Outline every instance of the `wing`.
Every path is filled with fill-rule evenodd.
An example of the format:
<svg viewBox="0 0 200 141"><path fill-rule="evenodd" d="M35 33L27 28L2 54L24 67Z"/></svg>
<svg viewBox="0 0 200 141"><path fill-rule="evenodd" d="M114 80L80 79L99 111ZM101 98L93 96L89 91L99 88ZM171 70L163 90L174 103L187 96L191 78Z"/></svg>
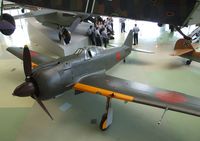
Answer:
<svg viewBox="0 0 200 141"><path fill-rule="evenodd" d="M193 51L193 49L185 48L187 49L178 49L174 50L174 52L170 55L173 56L179 56Z"/></svg>
<svg viewBox="0 0 200 141"><path fill-rule="evenodd" d="M95 75L86 77L82 79L74 85L74 89L80 91L88 92L93 94L97 94L122 100L127 101L139 103L156 107L160 108L167 109L184 113L197 116L200 116L200 98L195 97L183 94L178 92L160 89L160 88L151 87L147 85L131 81L129 81L118 78L104 74L98 74L100 75Z"/></svg>
<svg viewBox="0 0 200 141"><path fill-rule="evenodd" d="M47 9L39 9L41 10L36 10L22 14L17 15L13 16L15 20L23 18L27 18L34 17L38 16L51 14L56 13L56 11Z"/></svg>
<svg viewBox="0 0 200 141"><path fill-rule="evenodd" d="M41 54L34 51L30 50L32 63L32 66L35 67L41 64L49 62L55 59ZM23 48L15 47L10 47L6 49L8 50L6 51L8 51L17 57L22 60L23 58Z"/></svg>
<svg viewBox="0 0 200 141"><path fill-rule="evenodd" d="M82 20L86 19L89 16L86 14L80 14L76 15L75 13L67 12L59 12L51 9L42 9L34 11L33 11L23 14L14 16L15 19L25 18L34 17L41 23L44 25L49 26L53 28L58 28L58 26L68 27L68 30L71 31L71 32L75 30L75 29L81 21Z"/></svg>

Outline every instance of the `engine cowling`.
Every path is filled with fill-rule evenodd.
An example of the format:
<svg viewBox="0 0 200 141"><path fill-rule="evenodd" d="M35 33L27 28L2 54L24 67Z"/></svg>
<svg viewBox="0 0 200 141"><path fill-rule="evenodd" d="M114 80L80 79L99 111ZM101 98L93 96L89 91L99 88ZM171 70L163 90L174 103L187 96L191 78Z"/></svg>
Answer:
<svg viewBox="0 0 200 141"><path fill-rule="evenodd" d="M40 70L33 74L32 78L34 79L35 83L37 86L39 93L38 97L40 98L38 99L45 100L50 99L56 97L56 96L61 94L65 91L72 88L69 87L71 86L69 85L73 83L71 69L69 65L70 64L63 63L61 63L53 67L50 67L44 68Z"/></svg>
<svg viewBox="0 0 200 141"><path fill-rule="evenodd" d="M9 36L10 35L15 31L16 27L14 18L10 15L6 13L4 15L3 13L1 18L0 25L0 30L2 33L3 34Z"/></svg>

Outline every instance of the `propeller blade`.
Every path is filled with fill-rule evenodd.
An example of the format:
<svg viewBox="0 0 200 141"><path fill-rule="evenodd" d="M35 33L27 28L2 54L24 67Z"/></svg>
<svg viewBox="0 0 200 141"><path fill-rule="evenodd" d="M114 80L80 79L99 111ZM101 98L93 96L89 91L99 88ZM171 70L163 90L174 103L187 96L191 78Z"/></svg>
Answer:
<svg viewBox="0 0 200 141"><path fill-rule="evenodd" d="M45 106L40 99L36 96L35 97L34 95L35 99L41 107L47 114L53 121L53 118Z"/></svg>
<svg viewBox="0 0 200 141"><path fill-rule="evenodd" d="M26 78L30 77L31 73L32 73L31 58L30 52L27 45L24 46L23 55L23 63L24 71Z"/></svg>

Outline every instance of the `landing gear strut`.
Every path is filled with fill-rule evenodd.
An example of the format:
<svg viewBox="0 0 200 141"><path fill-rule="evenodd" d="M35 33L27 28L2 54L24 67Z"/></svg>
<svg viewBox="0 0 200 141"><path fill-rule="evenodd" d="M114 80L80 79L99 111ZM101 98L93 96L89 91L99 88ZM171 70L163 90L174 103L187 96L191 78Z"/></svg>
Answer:
<svg viewBox="0 0 200 141"><path fill-rule="evenodd" d="M100 129L103 131L107 130L110 126L112 124L113 116L113 109L111 107L111 97L107 97L106 108L106 113L103 114L100 124Z"/></svg>
<svg viewBox="0 0 200 141"><path fill-rule="evenodd" d="M176 26L173 27L185 38L183 39L185 39L189 41L193 40L190 38L192 37L190 37L186 35L181 31L180 27ZM171 26L172 26L172 25L171 24Z"/></svg>
<svg viewBox="0 0 200 141"><path fill-rule="evenodd" d="M186 63L186 65L190 65L192 61L193 60L187 60Z"/></svg>

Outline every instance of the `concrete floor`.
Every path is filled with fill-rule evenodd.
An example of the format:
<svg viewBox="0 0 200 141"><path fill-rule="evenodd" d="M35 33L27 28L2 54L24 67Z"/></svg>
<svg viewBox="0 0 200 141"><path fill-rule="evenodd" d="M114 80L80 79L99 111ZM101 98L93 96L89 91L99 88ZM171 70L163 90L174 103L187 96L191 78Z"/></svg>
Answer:
<svg viewBox="0 0 200 141"><path fill-rule="evenodd" d="M56 120L51 121L34 101L30 98L20 98L11 96L13 89L24 80L22 61L5 51L8 46L22 46L27 43L34 50L47 54L51 56L55 56L53 52L46 51L44 44L48 45L46 38L41 35L33 35L35 29L30 23L25 20L17 21L17 29L11 37L0 36L0 92L1 96L0 101L0 141L64 141L69 140L80 141L127 141L179 141L200 141L200 136L199 132L200 126L200 121L198 117L183 114L169 111L166 114L161 125L158 127L157 122L163 113L162 109L155 108L138 104L132 103L125 104L121 101L114 99L112 105L114 109L114 120L112 125L107 132L101 132L98 126L100 119L105 107L105 98L100 96L92 95L86 93L76 96L70 91L58 98L44 102ZM164 28L159 28L155 23L137 22L140 28L139 43L138 48L153 50L156 54L148 54L133 52L128 56L126 64L120 63L107 72L108 74L126 79L140 82L165 89L174 90L195 96L200 97L199 91L200 77L200 64L195 62L188 66L184 66L184 58L168 56L172 52L175 41L180 37L178 33L172 34ZM127 24L126 33L121 35L118 20L115 20L115 39L111 44L122 44L128 32L133 26L136 21L126 21ZM67 103L72 106L68 110L64 111L60 108ZM97 124L91 124L92 118L97 120ZM193 29L185 29L186 34Z"/></svg>

